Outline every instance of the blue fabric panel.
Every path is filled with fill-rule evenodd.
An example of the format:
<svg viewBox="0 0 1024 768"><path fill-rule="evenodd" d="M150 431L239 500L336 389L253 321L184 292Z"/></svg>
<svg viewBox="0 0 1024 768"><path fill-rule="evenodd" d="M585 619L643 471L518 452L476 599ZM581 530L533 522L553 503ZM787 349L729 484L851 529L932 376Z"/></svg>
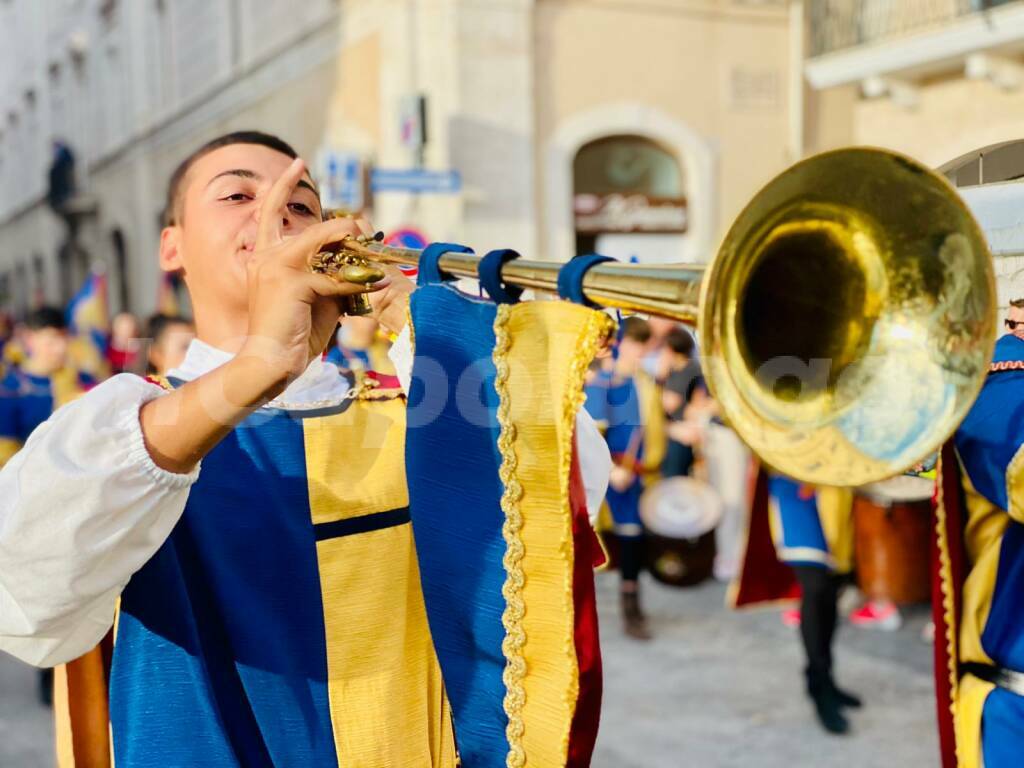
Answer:
<svg viewBox="0 0 1024 768"><path fill-rule="evenodd" d="M500 618L506 606L501 591L504 581L501 497L503 488L498 475L501 459L497 446L498 427L494 415L499 401L493 385L493 361L495 304L463 297L452 287L426 284L413 293L411 307L415 333L415 357L409 403L406 460L412 523L429 623L453 712L454 728L463 765L475 768L504 767L507 750L503 673L505 662L501 647L505 632Z"/></svg>
<svg viewBox="0 0 1024 768"><path fill-rule="evenodd" d="M990 373L977 400L955 435L955 445L965 470L976 490L1001 509L1007 509L1006 470L1015 453L1024 442L1024 370Z"/></svg>
<svg viewBox="0 0 1024 768"><path fill-rule="evenodd" d="M1024 339L1020 339L1011 334L1005 334L998 339L995 346L993 358L993 363L1018 362L1024 361Z"/></svg>
<svg viewBox="0 0 1024 768"><path fill-rule="evenodd" d="M314 533L309 510L302 424L282 412L255 415L236 429L208 454L181 521L156 556L133 577L124 593L111 678L111 719L118 766L331 766L337 764L328 704L325 632Z"/></svg>
<svg viewBox="0 0 1024 768"><path fill-rule="evenodd" d="M1010 519L1000 545L1000 556L989 614L981 637L983 648L996 664L1024 673L1024 612L1021 608L1021 597L1024 593L1024 526Z"/></svg>
<svg viewBox="0 0 1024 768"><path fill-rule="evenodd" d="M618 491L609 486L605 497L614 523L617 528L621 526L641 526L641 522L639 510L639 504L643 489L641 481L637 480L624 491ZM629 535L639 537L643 535L641 531L625 534L621 531L616 530L617 535Z"/></svg>
<svg viewBox="0 0 1024 768"><path fill-rule="evenodd" d="M616 380L611 372L601 370L597 373L585 387L585 409L598 424L606 428L605 437L612 455L628 454L638 460L643 459L643 423L641 418L639 393L632 378Z"/></svg>
<svg viewBox="0 0 1024 768"><path fill-rule="evenodd" d="M0 386L0 437L13 439L24 443L35 428L51 416L54 405L52 384L49 378L30 375L14 369L7 374Z"/></svg>
<svg viewBox="0 0 1024 768"><path fill-rule="evenodd" d="M815 495L805 499L801 498L799 492L802 484L783 476L773 475L769 477L769 493L778 508L783 549L808 549L821 552L823 556L828 555L828 546L820 520ZM789 556L780 553L781 560L793 564L802 564L826 567L825 563L815 560Z"/></svg>
<svg viewBox="0 0 1024 768"><path fill-rule="evenodd" d="M585 387L585 408L594 420L605 429L604 435L610 451L616 459L632 457L634 463L642 460L644 455L643 432L639 396L635 383L631 378L616 380L611 372L599 371ZM616 526L640 526L639 502L642 491L642 485L639 479L622 492L609 487L606 493L606 500L614 522Z"/></svg>
<svg viewBox="0 0 1024 768"><path fill-rule="evenodd" d="M560 269L557 280L558 293L560 297L588 307L600 307L587 299L583 290L583 280L587 271L597 264L616 260L611 257L595 254L575 256Z"/></svg>
<svg viewBox="0 0 1024 768"><path fill-rule="evenodd" d="M983 709L982 720L982 749L985 768L1018 768L1022 762L1021 746L1024 742L1024 697L996 687L987 698Z"/></svg>

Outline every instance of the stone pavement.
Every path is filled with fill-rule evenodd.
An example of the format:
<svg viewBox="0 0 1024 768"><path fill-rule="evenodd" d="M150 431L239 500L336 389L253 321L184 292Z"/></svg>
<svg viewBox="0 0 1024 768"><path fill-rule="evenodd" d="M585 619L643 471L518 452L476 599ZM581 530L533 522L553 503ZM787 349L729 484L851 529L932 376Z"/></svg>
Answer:
<svg viewBox="0 0 1024 768"><path fill-rule="evenodd" d="M800 656L796 632L781 625L776 611L733 613L723 609L724 587L709 583L695 589L677 590L646 581L644 595L656 637L642 645L623 637L617 615L617 574L598 574L606 682L602 727L593 768L784 768L830 766L873 768L936 766L937 758L929 647L918 639L925 611L914 611L903 629L895 633L870 632L842 626L836 656L840 682L863 696L867 707L853 716L854 730L847 738L826 737L816 726L800 685ZM52 767L50 713L36 703L34 672L0 654L0 768Z"/></svg>
<svg viewBox="0 0 1024 768"><path fill-rule="evenodd" d="M37 697L37 672L0 652L0 768L51 768L54 764L50 710L40 704Z"/></svg>
<svg viewBox="0 0 1024 768"><path fill-rule="evenodd" d="M865 708L853 714L851 734L831 738L817 727L801 686L801 657L797 630L782 626L777 609L733 613L723 607L725 588L709 582L694 589L671 589L650 581L644 582L645 605L656 637L646 645L624 637L615 609L617 574L597 574L605 675L605 696L594 768L782 768L836 766L863 768L920 767L939 765L931 672L931 647L920 640L920 631L927 619L927 608L913 609L900 632L887 633L840 626L836 656L838 682L865 699Z"/></svg>

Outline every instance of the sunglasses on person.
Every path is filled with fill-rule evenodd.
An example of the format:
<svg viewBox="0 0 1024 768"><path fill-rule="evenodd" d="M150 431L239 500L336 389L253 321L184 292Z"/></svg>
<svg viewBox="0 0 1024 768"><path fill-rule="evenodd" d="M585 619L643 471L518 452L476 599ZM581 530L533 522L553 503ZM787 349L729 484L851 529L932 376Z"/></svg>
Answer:
<svg viewBox="0 0 1024 768"><path fill-rule="evenodd" d="M1024 326L1024 321L1016 321L1007 319L1003 322L1009 330L1012 331L1016 330L1018 326Z"/></svg>

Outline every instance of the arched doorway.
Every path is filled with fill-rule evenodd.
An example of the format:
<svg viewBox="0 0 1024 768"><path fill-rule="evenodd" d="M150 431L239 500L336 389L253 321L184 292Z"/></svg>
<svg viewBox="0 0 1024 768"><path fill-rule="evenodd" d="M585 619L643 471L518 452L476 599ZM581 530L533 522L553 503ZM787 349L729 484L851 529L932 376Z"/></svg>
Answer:
<svg viewBox="0 0 1024 768"><path fill-rule="evenodd" d="M573 162L573 207L577 253L599 252L626 261L634 260L645 263L662 263L680 260L688 227L688 209L684 169L677 157L657 142L640 135L614 135L593 140L579 148Z"/></svg>

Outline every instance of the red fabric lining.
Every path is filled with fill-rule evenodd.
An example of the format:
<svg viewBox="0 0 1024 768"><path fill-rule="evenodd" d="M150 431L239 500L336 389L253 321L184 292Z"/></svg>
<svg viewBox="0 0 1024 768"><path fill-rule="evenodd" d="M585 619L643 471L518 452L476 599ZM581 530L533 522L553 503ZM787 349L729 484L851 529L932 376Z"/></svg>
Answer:
<svg viewBox="0 0 1024 768"><path fill-rule="evenodd" d="M934 653L934 668L940 751L943 768L957 768L955 726L951 708L953 694L949 672L950 655L946 640L948 627L946 621L943 598L940 549L936 526L932 526L931 543L932 613L935 626ZM966 555L964 545L964 513L958 461L953 446L950 441L942 449L940 478L945 516L945 534L948 545L953 587L954 615L954 637L958 639L960 625L962 589L966 573Z"/></svg>
<svg viewBox="0 0 1024 768"><path fill-rule="evenodd" d="M800 594L799 587L791 568L778 559L770 528L767 473L758 468L752 480L753 486L750 494L751 504L747 542L735 588L733 606L737 608L767 602L798 598Z"/></svg>
<svg viewBox="0 0 1024 768"><path fill-rule="evenodd" d="M584 487L574 441L569 490L569 497L573 520L574 556L573 586L575 631L574 636L579 674L579 693L571 726L566 768L585 768L590 765L596 739L600 716L602 691L602 669L593 567L604 562L604 556L597 538L590 524Z"/></svg>

